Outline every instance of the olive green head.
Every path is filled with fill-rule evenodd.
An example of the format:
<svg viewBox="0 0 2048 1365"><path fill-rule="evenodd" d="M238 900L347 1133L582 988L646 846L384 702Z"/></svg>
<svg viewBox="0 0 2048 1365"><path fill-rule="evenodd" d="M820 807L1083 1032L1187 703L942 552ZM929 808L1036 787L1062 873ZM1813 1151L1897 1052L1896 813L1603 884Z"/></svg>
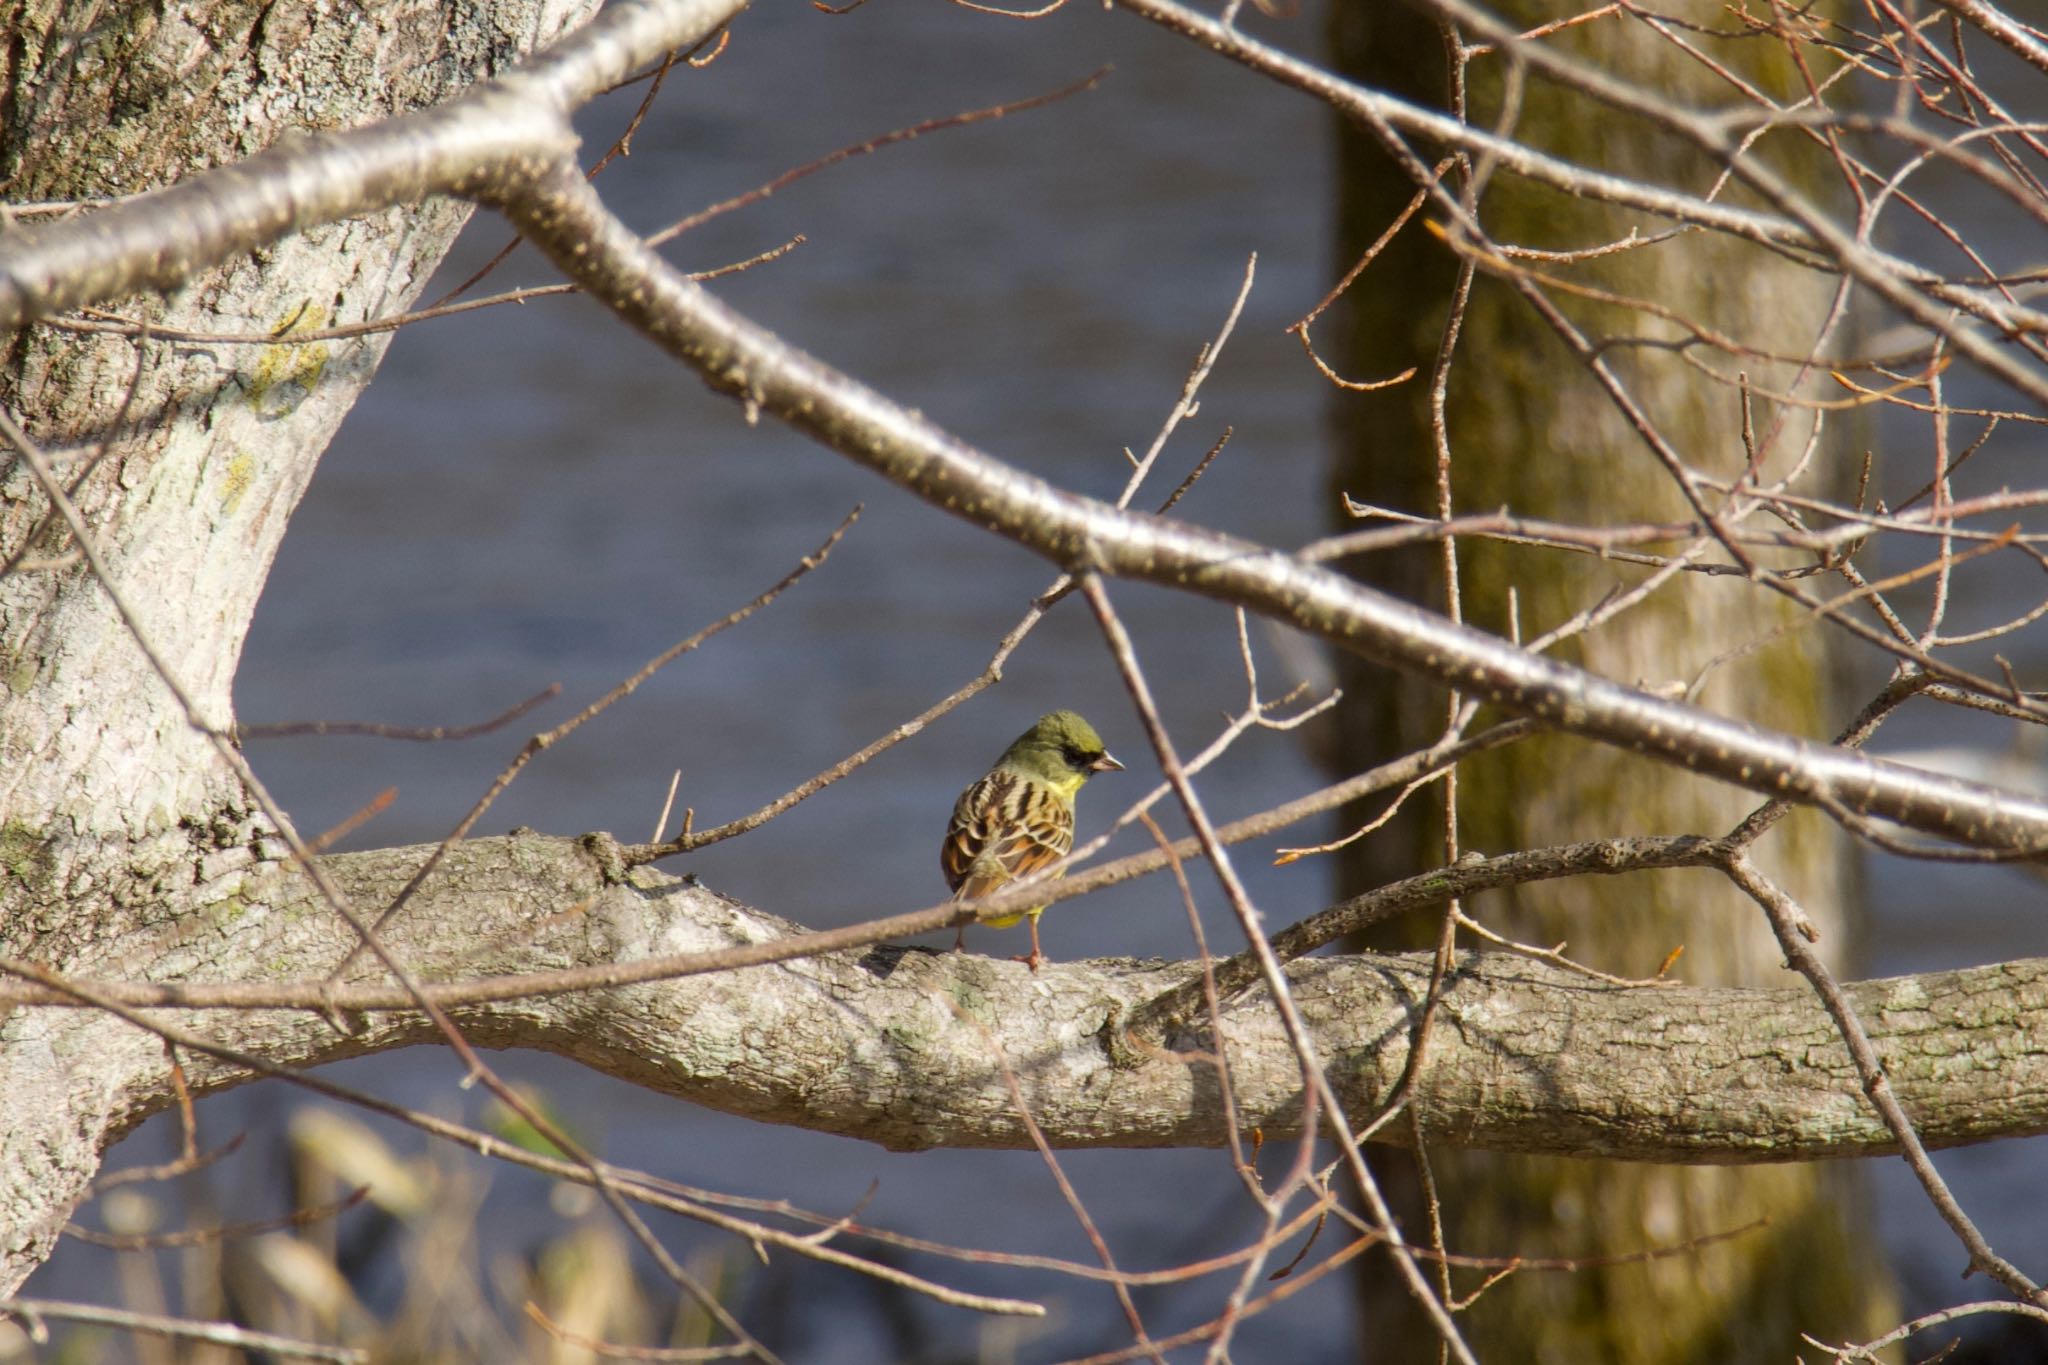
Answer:
<svg viewBox="0 0 2048 1365"><path fill-rule="evenodd" d="M1086 720L1071 710L1060 710L1046 714L1008 747L997 765L1051 784L1070 797L1095 772L1121 770L1125 766L1108 754L1100 736Z"/></svg>

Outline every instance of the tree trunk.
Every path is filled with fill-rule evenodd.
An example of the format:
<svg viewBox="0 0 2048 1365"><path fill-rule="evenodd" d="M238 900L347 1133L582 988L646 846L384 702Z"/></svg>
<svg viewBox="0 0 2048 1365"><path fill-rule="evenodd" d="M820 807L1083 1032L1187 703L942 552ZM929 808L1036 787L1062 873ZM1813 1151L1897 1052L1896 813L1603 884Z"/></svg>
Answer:
<svg viewBox="0 0 2048 1365"><path fill-rule="evenodd" d="M1483 1360L1665 1362L1789 1358L1802 1331L1856 1340L1889 1311L1886 1286L1872 1282L1860 1179L1850 1168L1620 1168L1552 1159L1435 1153L1449 1249L1479 1255L1620 1256L1770 1219L1769 1229L1666 1259L1508 1278L1460 1319ZM1466 314L1447 400L1456 513L1495 511L1601 525L1688 518L1675 482L1555 333L1507 283L1481 275ZM1361 501L1432 516L1438 501L1427 392L1456 268L1454 256L1413 222L1349 290L1324 341L1340 374L1374 378L1419 365L1417 379L1388 391L1340 396L1334 487ZM1718 875L1660 875L1551 882L1480 900L1475 913L1492 928L1622 975L1648 977L1682 944L1678 976L1711 984L1782 982L1782 956L1758 910ZM1460 847L1492 853L1624 833L1724 833L1758 804L1754 796L1569 737L1548 737L1469 762L1459 776ZM1705 233L1581 264L1531 266L1626 295L1650 298L1773 353L1799 355L1815 342L1830 299L1827 277ZM1680 576L1613 623L1562 647L1561 655L1621 681L1685 682L1723 650L1755 639L1792 613L1741 578ZM1475 624L1507 635L1508 589L1517 590L1522 637L1534 636L1650 572L1599 558L1467 539L1458 545L1464 611ZM1802 734L1826 736L1845 722L1823 633L1810 627L1712 675L1699 700L1713 708ZM1533 78L1513 135L1579 163L1669 183L1709 184L1713 173L1657 134ZM1670 350L1618 347L1605 352L1632 392L1696 468L1733 479L1745 466L1737 392L1708 382ZM1443 107L1444 42L1430 21L1402 7L1337 5L1330 27L1336 69L1359 82ZM1444 725L1445 693L1343 656L1348 711L1341 761L1347 772L1434 737ZM1780 882L1817 915L1832 962L1841 967L1853 929L1835 911L1855 903L1852 851L1830 823L1805 812L1783 823L1759 848ZM1489 184L1479 217L1496 241L1561 249L1588 247L1664 226L1497 175ZM1691 107L1727 102L1697 63L1629 18L1546 39ZM1340 132L1339 269L1348 269L1416 190L1363 126ZM1351 847L1341 875L1350 893L1443 860L1441 803L1418 797L1396 825ZM1366 1283L1366 1359L1435 1361L1436 1341L1388 1277ZM1358 571L1416 601L1443 602L1438 550L1371 557ZM1552 293L1589 336L1659 332L1645 315ZM1474 63L1471 122L1490 127L1499 113L1498 59ZM1792 412L1761 477L1781 477L1810 420ZM1782 389L1791 367L1714 355L1718 367ZM1434 916L1397 941L1433 939ZM1409 1236L1427 1231L1417 1203L1410 1202ZM1555 16L1510 5L1527 25ZM1759 428L1778 411L1759 401Z"/></svg>
<svg viewBox="0 0 2048 1365"><path fill-rule="evenodd" d="M258 343L142 339L37 326L11 338L0 398L52 460L149 642L205 726L232 724L231 684L257 597L289 517L334 429L375 372L390 334L314 344L261 344L264 336L351 323L401 310L414 301L469 211L456 201L436 200L296 235L251 258L199 276L167 298L136 299L126 313L158 330L255 335ZM0 461L0 565L21 567L0 579L0 952L87 976L134 977L164 968L209 927L196 919L272 842L248 795L145 658L21 459ZM235 162L293 133L344 129L444 99L595 10L590 0L505 0L488 8L283 4L110 8L83 0L54 7L6 6L7 60L0 97L0 171L13 203L61 203L143 193L210 166ZM0 1294L41 1261L91 1176L106 1138L85 1069L66 1063L117 1047L130 1026L88 1013L27 1011L0 1024L0 1093L7 1107L0 1162Z"/></svg>

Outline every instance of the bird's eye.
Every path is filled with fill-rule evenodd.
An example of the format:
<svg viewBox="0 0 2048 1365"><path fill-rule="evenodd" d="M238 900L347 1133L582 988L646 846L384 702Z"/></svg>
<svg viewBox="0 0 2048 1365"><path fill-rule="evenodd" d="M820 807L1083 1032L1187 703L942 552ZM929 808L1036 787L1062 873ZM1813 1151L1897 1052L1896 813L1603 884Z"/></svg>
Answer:
<svg viewBox="0 0 2048 1365"><path fill-rule="evenodd" d="M1070 745L1063 748L1063 756L1069 765L1077 769L1088 768L1099 759L1100 754L1089 752L1077 746Z"/></svg>

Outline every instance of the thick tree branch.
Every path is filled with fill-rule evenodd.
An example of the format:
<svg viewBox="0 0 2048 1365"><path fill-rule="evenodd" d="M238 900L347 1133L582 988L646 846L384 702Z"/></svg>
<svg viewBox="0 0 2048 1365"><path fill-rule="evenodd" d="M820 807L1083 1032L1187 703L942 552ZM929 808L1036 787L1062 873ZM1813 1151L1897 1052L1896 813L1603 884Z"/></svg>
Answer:
<svg viewBox="0 0 2048 1365"><path fill-rule="evenodd" d="M445 194L472 198L479 184L518 164L545 163L576 148L567 113L665 51L699 43L746 7L747 0L666 0L662 3L629 3L610 6L588 25L506 77L483 83L444 104L363 129L302 137L248 159L158 191L126 199L67 222L12 230L0 247L0 329L10 329L69 308L183 284L199 271L313 226Z"/></svg>
<svg viewBox="0 0 2048 1365"><path fill-rule="evenodd" d="M1126 510L1066 492L990 456L745 318L668 265L606 211L593 190L564 163L529 188L508 188L504 209L556 263L630 324L699 372L709 386L781 418L936 506L1041 554L1067 571L1095 570L1191 591L1254 611L1382 663L1430 678L1556 727L1765 793L1856 816L1875 816L1973 845L2018 851L2048 848L2048 802L1767 730L1616 683L1405 603L1336 573L1256 543Z"/></svg>
<svg viewBox="0 0 2048 1365"><path fill-rule="evenodd" d="M1840 815L1875 816L1983 848L2029 850L2048 847L2048 802L1924 772L1754 727L1596 677L1373 591L1341 575L1256 544L1081 499L1001 463L740 316L673 269L612 217L567 159L565 109L605 80L679 42L696 40L738 9L736 0L627 0L526 70L437 109L320 143L302 157L287 149L65 225L23 236L0 260L0 325L172 279L196 257L210 260L273 238L296 225L393 201L392 196L443 190L496 203L579 283L721 390L776 415L940 507L1041 553L1067 571L1088 569L1180 587L1256 611L1386 664L1427 676L1553 726ZM167 246L148 207L176 202L181 233Z"/></svg>
<svg viewBox="0 0 2048 1365"><path fill-rule="evenodd" d="M1035 976L1006 961L886 946L604 991L453 1006L448 1012L479 1045L540 1047L693 1103L902 1148L1027 1146L1029 1140L983 1033L954 1016L964 1008L1003 1049L1048 1140L1059 1147L1221 1145L1225 1140L1209 1062L1154 1050L1134 1069L1112 1061L1103 1033L1191 975L1194 965L1103 961L1050 964ZM1606 986L1508 956L1465 956L1446 989L1417 1103L1433 1141L1491 1149L1690 1163L1778 1161L1891 1152L1894 1140L1866 1099L1832 1022L1809 991ZM696 885L643 868L610 887L581 842L530 836L463 844L389 935L423 979L446 982L767 942L804 931ZM1904 1106L1931 1147L2048 1131L2048 959L1864 983L1847 988ZM1297 961L1288 967L1294 995L1350 1115L1374 1114L1402 1076L1410 1031L1430 973L1426 956L1368 956ZM179 1027L284 1065L308 1065L434 1040L432 1026L413 1009L364 1011L346 1036L312 1011L163 1011ZM246 955L311 981L353 942L302 877L271 864L217 887L245 917ZM1256 992L1226 1007L1224 1023L1241 1121L1281 1138L1299 1123L1300 1065L1267 1004ZM162 1047L128 1023L101 1017L93 1046L73 1048L74 1081L107 1096L109 1140L172 1100ZM427 850L403 849L331 858L332 875L359 904L388 899ZM249 1080L241 1068L187 1057L189 1080L202 1092ZM200 963L158 951L162 973L201 977ZM1206 1026L1169 1046L1207 1050Z"/></svg>

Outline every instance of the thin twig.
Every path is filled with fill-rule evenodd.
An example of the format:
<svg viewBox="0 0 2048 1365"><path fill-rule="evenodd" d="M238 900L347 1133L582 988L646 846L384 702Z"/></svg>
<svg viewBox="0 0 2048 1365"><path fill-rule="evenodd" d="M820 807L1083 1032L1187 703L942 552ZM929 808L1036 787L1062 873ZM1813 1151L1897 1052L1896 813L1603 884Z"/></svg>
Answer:
<svg viewBox="0 0 2048 1365"><path fill-rule="evenodd" d="M1745 852L1732 851L1722 860L1722 871L1763 909L1789 965L1809 981L1834 1023L1857 1068L1866 1095L1900 1145L1901 1152L1938 1214L1957 1236L1969 1256L1968 1273L1984 1272L2014 1294L2038 1307L2048 1308L2048 1293L1992 1248L1962 1208L1935 1167L1912 1122L1898 1100L1874 1046L1848 998L1811 945L1811 929L1805 915L1792 899L1756 869Z"/></svg>
<svg viewBox="0 0 2048 1365"><path fill-rule="evenodd" d="M1304 1083L1315 1095L1378 1230L1384 1236L1398 1272L1450 1352L1465 1365L1477 1364L1456 1326L1415 1263L1370 1172L1286 984L1280 963L1273 956L1254 908L1163 727L1128 636L1098 577L1091 573L1080 577L1080 587L1095 613L1160 762L1254 951L1291 1045L1301 1065Z"/></svg>
<svg viewBox="0 0 2048 1365"><path fill-rule="evenodd" d="M45 1320L73 1321L146 1335L194 1341L287 1358L337 1362L347 1365L363 1365L372 1355L367 1349L323 1345L219 1322L206 1322L79 1303L24 1297L0 1298L0 1314L22 1319L32 1341L46 1341Z"/></svg>
<svg viewBox="0 0 2048 1365"><path fill-rule="evenodd" d="M561 684L555 683L487 720L464 726L406 727L376 722L315 721L259 723L237 723L233 732L237 740L283 738L309 736L354 736L425 742L455 741L477 737L504 727L538 706L561 694Z"/></svg>

